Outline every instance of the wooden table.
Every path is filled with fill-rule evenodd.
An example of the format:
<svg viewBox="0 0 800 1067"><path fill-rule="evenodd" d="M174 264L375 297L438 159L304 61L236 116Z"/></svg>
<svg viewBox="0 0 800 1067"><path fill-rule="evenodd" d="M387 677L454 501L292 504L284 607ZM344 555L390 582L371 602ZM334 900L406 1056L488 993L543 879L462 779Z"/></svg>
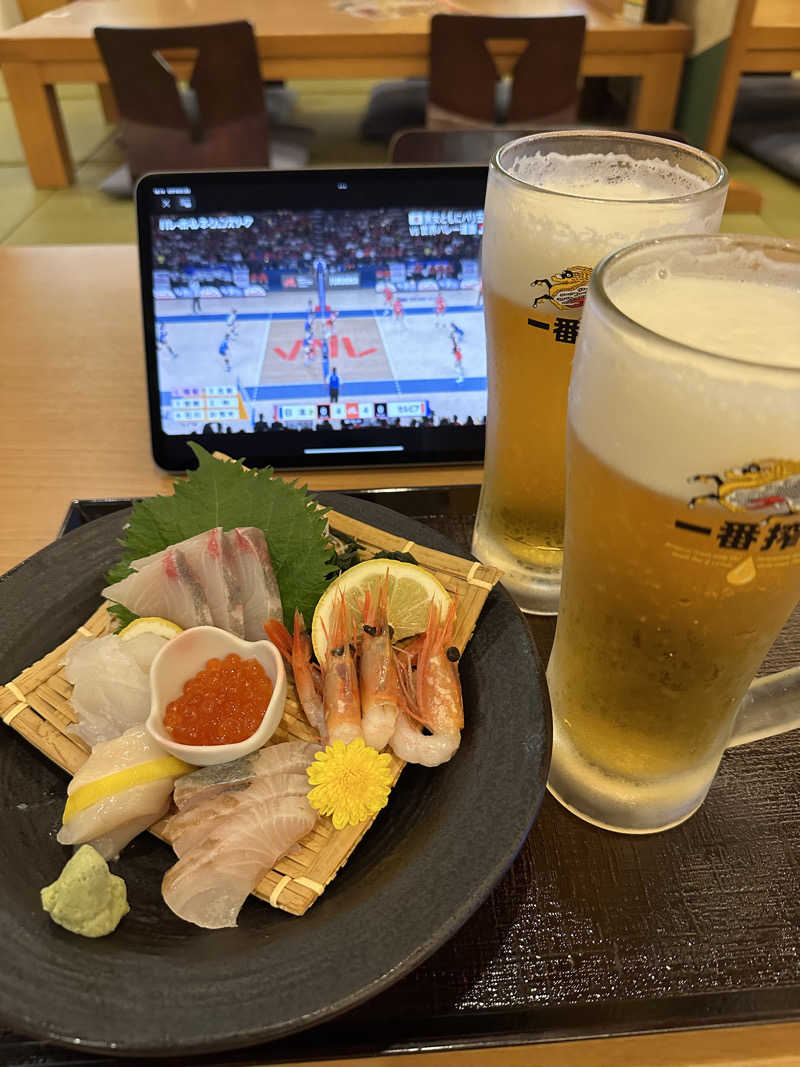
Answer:
<svg viewBox="0 0 800 1067"><path fill-rule="evenodd" d="M254 26L264 76L276 79L321 78L393 78L427 74L429 16L377 19L360 18L336 9L329 0L229 0L224 5L217 0L78 0L0 34L0 61L34 185L40 188L61 188L73 182L73 168L54 86L59 83L106 83L108 78L92 35L95 25L150 26L212 23L224 19L247 18ZM691 29L682 23L632 25L585 0L459 0L457 10L490 14L585 14L588 21L582 72L585 76L616 75L640 79L630 125L644 129L667 129L672 126L684 59L691 40Z"/></svg>
<svg viewBox="0 0 800 1067"><path fill-rule="evenodd" d="M773 73L800 69L800 2L796 0L740 0L719 83L705 148L713 155L721 156L725 149L730 129L740 77L743 72Z"/></svg>
<svg viewBox="0 0 800 1067"><path fill-rule="evenodd" d="M3 416L0 420L0 574L54 539L71 499L83 497L125 497L167 491L171 480L152 463L149 446L143 351L139 315L136 249L126 246L0 247L0 378L4 386ZM390 1061L397 1067L425 1064L434 1067L579 1067L700 1067L777 1067L797 1063L800 1023L728 1028L432 1055L424 1057L397 1056ZM374 486L469 483L479 480L480 470L472 466L432 470L412 469L346 473L333 471L307 475L312 488L366 488ZM349 1061L350 1067L385 1067L386 1059Z"/></svg>

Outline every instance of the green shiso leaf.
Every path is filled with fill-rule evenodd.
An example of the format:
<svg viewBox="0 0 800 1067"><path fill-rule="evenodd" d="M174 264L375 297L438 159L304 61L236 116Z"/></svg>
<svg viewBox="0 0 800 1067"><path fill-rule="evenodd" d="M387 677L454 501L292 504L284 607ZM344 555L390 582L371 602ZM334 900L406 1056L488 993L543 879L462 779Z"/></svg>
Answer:
<svg viewBox="0 0 800 1067"><path fill-rule="evenodd" d="M130 562L218 526L226 531L239 527L253 526L263 529L281 593L285 623L291 627L295 607L310 621L317 602L328 584L326 576L331 571L331 549L325 536L326 512L319 509L305 488L276 477L272 468L245 470L240 463L216 459L198 445L189 443L198 460L198 469L174 484L174 495L149 498L136 503L121 543L124 550L121 561L113 566L106 577L110 585L131 573ZM112 606L114 613L128 621L134 616Z"/></svg>

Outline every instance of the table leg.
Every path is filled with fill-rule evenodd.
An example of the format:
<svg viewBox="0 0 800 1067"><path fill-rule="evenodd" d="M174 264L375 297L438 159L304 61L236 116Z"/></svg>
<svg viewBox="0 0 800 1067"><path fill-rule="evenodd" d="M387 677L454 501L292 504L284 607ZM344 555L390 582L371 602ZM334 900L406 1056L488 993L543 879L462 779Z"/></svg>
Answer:
<svg viewBox="0 0 800 1067"><path fill-rule="evenodd" d="M115 125L119 124L119 115L116 102L111 85L107 83L99 83L98 88L99 96L105 120L108 124Z"/></svg>
<svg viewBox="0 0 800 1067"><path fill-rule="evenodd" d="M631 119L632 125L635 129L652 130L668 130L673 127L685 57L682 53L662 53L648 55L644 74L640 77L638 91L636 92Z"/></svg>
<svg viewBox="0 0 800 1067"><path fill-rule="evenodd" d="M74 179L73 168L60 110L54 87L41 82L37 66L33 63L7 62L2 65L3 74L33 183L38 188L60 188L70 185Z"/></svg>

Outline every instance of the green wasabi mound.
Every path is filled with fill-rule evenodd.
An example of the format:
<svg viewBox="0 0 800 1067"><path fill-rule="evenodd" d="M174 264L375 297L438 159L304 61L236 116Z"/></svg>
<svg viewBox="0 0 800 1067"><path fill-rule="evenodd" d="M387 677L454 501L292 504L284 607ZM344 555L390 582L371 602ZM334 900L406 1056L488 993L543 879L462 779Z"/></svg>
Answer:
<svg viewBox="0 0 800 1067"><path fill-rule="evenodd" d="M91 845L83 844L66 864L57 880L41 890L42 907L57 924L74 933L87 937L102 937L114 931L123 916L129 912L125 882L122 878L111 874L105 860Z"/></svg>

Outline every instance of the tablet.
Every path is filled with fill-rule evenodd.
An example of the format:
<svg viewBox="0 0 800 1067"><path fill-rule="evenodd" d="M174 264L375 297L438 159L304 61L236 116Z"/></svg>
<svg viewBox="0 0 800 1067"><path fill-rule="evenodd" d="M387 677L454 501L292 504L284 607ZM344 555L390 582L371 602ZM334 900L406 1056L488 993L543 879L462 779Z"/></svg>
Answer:
<svg viewBox="0 0 800 1067"><path fill-rule="evenodd" d="M249 465L304 468L479 462L483 455L487 394L480 251L487 167L449 166L150 174L139 181L136 196L152 445L157 464L171 472L194 466L190 440L242 459Z"/></svg>

